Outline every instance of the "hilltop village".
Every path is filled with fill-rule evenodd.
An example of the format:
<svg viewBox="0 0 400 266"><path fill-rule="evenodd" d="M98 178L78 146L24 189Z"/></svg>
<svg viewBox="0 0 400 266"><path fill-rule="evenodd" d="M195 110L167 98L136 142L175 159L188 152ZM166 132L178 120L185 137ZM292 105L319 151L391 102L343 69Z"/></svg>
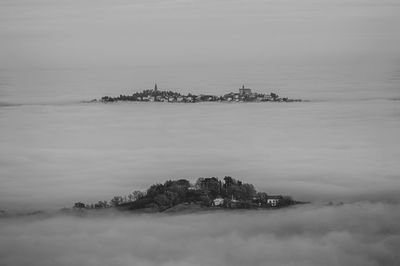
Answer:
<svg viewBox="0 0 400 266"><path fill-rule="evenodd" d="M131 95L122 95L115 97L105 96L101 98L101 102L133 101L144 102L158 102L181 103L213 102L300 102L303 100L297 99L290 99L286 97L281 97L275 93L263 94L254 92L249 88L245 88L244 84L237 92L228 93L222 96L208 95L203 94L195 95L190 93L186 95L177 92L160 90L158 88L156 83L153 89L144 90L141 92L136 92Z"/></svg>
<svg viewBox="0 0 400 266"><path fill-rule="evenodd" d="M204 209L213 208L238 209L266 209L287 207L292 205L306 203L293 200L290 196L274 195L269 195L264 192L257 192L252 184L244 183L229 176L225 176L221 181L217 177L205 178L199 178L193 185L187 179L169 180L162 184L155 184L151 186L145 191L135 191L125 196L115 196L109 201L100 201L94 204L87 204L80 202L75 203L73 209L95 209L116 208L120 210L139 210L149 212L162 212L166 211L198 208Z"/></svg>

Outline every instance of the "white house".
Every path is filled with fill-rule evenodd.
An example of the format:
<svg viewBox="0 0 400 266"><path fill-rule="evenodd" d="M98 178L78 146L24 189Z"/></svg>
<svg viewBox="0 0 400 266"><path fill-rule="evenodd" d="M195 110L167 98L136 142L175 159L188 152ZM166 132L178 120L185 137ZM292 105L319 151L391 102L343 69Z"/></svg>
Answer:
<svg viewBox="0 0 400 266"><path fill-rule="evenodd" d="M219 198L215 198L213 201L213 205L216 206L222 206L224 202L224 199L220 197Z"/></svg>
<svg viewBox="0 0 400 266"><path fill-rule="evenodd" d="M282 199L284 197L280 196L268 196L267 200L267 204L271 206L272 207L276 207Z"/></svg>

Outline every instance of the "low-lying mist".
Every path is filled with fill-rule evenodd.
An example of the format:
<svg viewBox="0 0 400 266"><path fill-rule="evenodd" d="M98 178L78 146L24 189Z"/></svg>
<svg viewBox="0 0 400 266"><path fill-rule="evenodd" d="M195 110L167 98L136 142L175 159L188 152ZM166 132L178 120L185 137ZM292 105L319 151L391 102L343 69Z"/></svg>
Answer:
<svg viewBox="0 0 400 266"><path fill-rule="evenodd" d="M142 104L128 103L106 104L84 104L53 106L24 106L4 107L0 109L0 181L0 210L41 210L71 207L77 201L88 203L111 199L114 195L125 195L135 190L146 189L152 184L170 179L186 178L193 182L199 177L223 176L228 175L254 185L257 190L273 194L288 194L299 200L328 202L333 201L353 202L361 200L399 202L400 145L397 139L400 134L399 105L396 101L375 100L377 101L317 102L285 104L268 103L264 104Z"/></svg>
<svg viewBox="0 0 400 266"><path fill-rule="evenodd" d="M336 206L308 205L285 209L264 211L216 211L193 214L175 215L150 214L146 215L108 213L84 216L58 215L47 217L36 216L0 219L0 265L52 265L210 265L275 265L303 265L307 266L320 265L398 265L400 258L398 251L400 247L400 205L360 202Z"/></svg>

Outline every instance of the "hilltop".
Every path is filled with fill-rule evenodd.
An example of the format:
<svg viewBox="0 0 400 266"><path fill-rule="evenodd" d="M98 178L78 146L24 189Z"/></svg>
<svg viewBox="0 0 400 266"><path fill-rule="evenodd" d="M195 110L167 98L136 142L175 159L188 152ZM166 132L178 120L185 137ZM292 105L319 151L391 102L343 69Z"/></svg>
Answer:
<svg viewBox="0 0 400 266"><path fill-rule="evenodd" d="M184 179L174 180L169 180L161 184L153 184L145 191L135 191L125 196L115 196L109 202L105 201L99 201L94 204L87 204L80 202L74 204L74 209L99 209L114 208L121 210L147 212L167 212L171 213L182 212L193 212L201 210L216 209L258 209L262 208L266 209L281 208L305 202L294 201L290 196L276 195L269 195L264 192L257 192L253 185L241 181L226 175L221 181L218 177L202 178L198 178L195 184L191 184L188 180Z"/></svg>
<svg viewBox="0 0 400 266"><path fill-rule="evenodd" d="M303 100L297 99L292 99L285 97L281 97L277 94L272 92L268 94L257 93L248 88L243 85L237 92L231 92L221 96L203 94L197 95L189 93L185 95L178 92L162 90L158 90L157 84L155 84L154 89L148 89L140 92L136 92L131 95L122 95L115 97L105 96L100 99L100 101L105 102L131 101L144 102L157 102L180 103L214 102L300 102Z"/></svg>

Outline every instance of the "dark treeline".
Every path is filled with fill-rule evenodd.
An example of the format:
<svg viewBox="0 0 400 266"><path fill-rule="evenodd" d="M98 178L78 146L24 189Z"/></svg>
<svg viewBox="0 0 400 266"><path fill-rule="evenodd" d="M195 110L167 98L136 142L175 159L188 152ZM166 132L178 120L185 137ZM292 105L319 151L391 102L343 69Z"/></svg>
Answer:
<svg viewBox="0 0 400 266"><path fill-rule="evenodd" d="M128 210L149 209L156 211L163 211L180 204L187 204L185 205L196 204L205 207L236 208L244 209L259 208L278 208L300 203L302 202L294 201L290 196L274 195L269 195L264 192L257 192L252 184L244 183L229 176L225 176L221 181L217 177L203 178L199 178L193 185L187 179L169 180L162 184L155 184L151 186L145 191L135 191L125 196L115 196L109 201L100 201L94 204L87 204L80 202L75 203L74 209L94 209L115 208Z"/></svg>

